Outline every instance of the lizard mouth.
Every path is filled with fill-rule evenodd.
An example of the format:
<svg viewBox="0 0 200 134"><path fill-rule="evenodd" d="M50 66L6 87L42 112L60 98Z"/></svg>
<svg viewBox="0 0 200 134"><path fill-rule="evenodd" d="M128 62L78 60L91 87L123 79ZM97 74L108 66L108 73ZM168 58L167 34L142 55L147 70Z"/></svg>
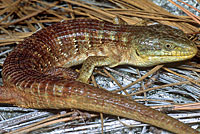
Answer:
<svg viewBox="0 0 200 134"><path fill-rule="evenodd" d="M157 56L164 57L182 57L186 58L187 57L189 58L195 56L197 53L197 48L195 47L191 47L193 48L185 48L184 51L181 51L176 49L171 51L153 50L147 50L140 52L142 51L136 51L136 54L140 57L148 57L146 56L153 57L159 57Z"/></svg>
<svg viewBox="0 0 200 134"><path fill-rule="evenodd" d="M183 50L185 51L179 51L181 50L175 49L170 51L162 50L149 50L139 51L137 50L135 51L137 56L138 61L141 61L134 65L139 66L151 66L164 63L168 63L172 62L183 61L189 59L190 59L196 55L198 50L196 47L188 47Z"/></svg>

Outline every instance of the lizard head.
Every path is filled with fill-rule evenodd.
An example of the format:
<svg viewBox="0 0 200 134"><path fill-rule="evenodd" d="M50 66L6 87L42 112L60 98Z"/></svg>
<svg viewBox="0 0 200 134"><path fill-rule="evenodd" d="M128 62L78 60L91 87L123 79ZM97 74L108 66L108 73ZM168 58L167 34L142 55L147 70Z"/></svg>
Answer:
<svg viewBox="0 0 200 134"><path fill-rule="evenodd" d="M135 47L135 56L138 61L136 66L150 66L165 63L181 61L189 59L196 55L197 51L197 49L194 43L187 38L185 34L181 31L168 26L162 25L153 25L155 26L150 26L148 30L146 32L142 31L145 33L139 32L137 35L137 39L135 39L134 44L136 44Z"/></svg>

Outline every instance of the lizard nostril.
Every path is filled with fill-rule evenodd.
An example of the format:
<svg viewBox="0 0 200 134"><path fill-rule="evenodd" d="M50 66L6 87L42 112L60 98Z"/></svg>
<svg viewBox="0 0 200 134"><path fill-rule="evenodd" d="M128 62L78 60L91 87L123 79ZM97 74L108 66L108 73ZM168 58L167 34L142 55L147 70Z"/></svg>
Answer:
<svg viewBox="0 0 200 134"><path fill-rule="evenodd" d="M139 56L140 56L140 53L139 55L138 50L136 50L136 55Z"/></svg>

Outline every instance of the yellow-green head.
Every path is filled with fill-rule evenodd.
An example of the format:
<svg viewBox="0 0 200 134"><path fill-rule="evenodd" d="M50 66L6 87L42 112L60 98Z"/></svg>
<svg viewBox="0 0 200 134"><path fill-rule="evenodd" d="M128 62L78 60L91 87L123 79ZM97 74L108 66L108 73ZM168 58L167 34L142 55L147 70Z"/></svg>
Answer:
<svg viewBox="0 0 200 134"><path fill-rule="evenodd" d="M191 58L195 56L197 52L197 48L193 42L189 40L183 32L177 29L168 26L162 25L152 25L154 26L150 26L144 31L137 32L133 39L134 49L131 51L134 51L134 58L136 58L137 63L133 63L133 65L140 66L150 66L165 63L180 61L186 60Z"/></svg>

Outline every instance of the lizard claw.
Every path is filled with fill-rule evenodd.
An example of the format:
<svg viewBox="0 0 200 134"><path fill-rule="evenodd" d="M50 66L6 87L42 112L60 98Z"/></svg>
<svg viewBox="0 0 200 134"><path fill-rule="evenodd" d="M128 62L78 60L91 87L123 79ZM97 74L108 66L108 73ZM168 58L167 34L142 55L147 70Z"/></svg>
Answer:
<svg viewBox="0 0 200 134"><path fill-rule="evenodd" d="M89 84L89 83L88 79L83 78L79 76L76 80L77 81L84 83Z"/></svg>

